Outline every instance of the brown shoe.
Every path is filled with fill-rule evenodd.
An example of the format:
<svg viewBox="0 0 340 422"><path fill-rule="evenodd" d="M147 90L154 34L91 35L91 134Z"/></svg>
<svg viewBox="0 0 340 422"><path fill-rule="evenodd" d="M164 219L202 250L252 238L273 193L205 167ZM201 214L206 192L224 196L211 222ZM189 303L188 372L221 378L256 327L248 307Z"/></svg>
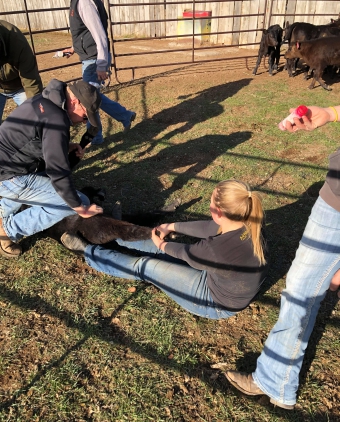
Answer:
<svg viewBox="0 0 340 422"><path fill-rule="evenodd" d="M225 375L229 382L236 388L243 393L247 395L254 395L252 396L261 395L266 395L256 384L253 379L252 374L248 374L243 372L233 371L226 371ZM290 410L294 409L295 405L289 405L281 403L274 399L270 397L270 402L276 406L285 409Z"/></svg>
<svg viewBox="0 0 340 422"><path fill-rule="evenodd" d="M129 133L127 132L130 130L132 123L135 119L136 117L136 113L134 112L132 112L130 119L130 121L128 125L124 127L123 132L123 134Z"/></svg>
<svg viewBox="0 0 340 422"><path fill-rule="evenodd" d="M61 242L63 246L72 251L79 254L83 254L88 243L86 242L81 238L75 234L69 233L70 232L65 232L61 237Z"/></svg>
<svg viewBox="0 0 340 422"><path fill-rule="evenodd" d="M21 246L11 241L4 230L2 224L2 220L0 217L0 255L1 255L7 258L17 258L22 254L22 250Z"/></svg>

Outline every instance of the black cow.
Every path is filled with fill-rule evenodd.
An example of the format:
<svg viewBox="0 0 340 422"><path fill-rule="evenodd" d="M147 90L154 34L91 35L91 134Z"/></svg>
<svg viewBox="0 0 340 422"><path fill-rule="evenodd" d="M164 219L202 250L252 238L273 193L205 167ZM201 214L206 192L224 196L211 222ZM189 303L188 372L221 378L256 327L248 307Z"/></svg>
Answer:
<svg viewBox="0 0 340 422"><path fill-rule="evenodd" d="M257 62L253 71L253 75L256 75L258 68L262 58L268 56L269 71L269 75L272 77L273 71L277 71L280 55L280 49L282 41L283 30L280 26L276 24L269 27L267 30L263 30L262 38L261 39Z"/></svg>
<svg viewBox="0 0 340 422"><path fill-rule="evenodd" d="M285 54L285 58L288 59L300 58L308 65L313 72L313 80L308 89L313 89L316 81L318 81L323 88L330 91L332 89L321 80L322 74L324 70L327 66L340 66L340 37L325 37L307 41L298 42L294 45L290 46Z"/></svg>
<svg viewBox="0 0 340 422"><path fill-rule="evenodd" d="M296 44L296 42L301 42L303 41L316 39L325 37L340 36L340 19L334 20L332 19L330 23L326 25L316 25L304 22L296 22L290 25L287 21L283 42L288 41L289 47ZM296 71L296 67L297 59L287 59L286 67L290 77L294 75Z"/></svg>

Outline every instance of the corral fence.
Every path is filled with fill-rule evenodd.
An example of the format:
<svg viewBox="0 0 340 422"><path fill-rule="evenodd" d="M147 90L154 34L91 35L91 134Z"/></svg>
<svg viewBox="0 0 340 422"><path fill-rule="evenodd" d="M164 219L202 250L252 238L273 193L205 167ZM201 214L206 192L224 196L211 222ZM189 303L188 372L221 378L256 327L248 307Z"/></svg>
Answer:
<svg viewBox="0 0 340 422"><path fill-rule="evenodd" d="M244 48L257 50L262 34L262 30L273 24L278 24L284 27L286 21L292 22L297 21L318 24L328 23L331 18L337 18L340 12L337 0L223 0L207 1L195 0L191 1L165 0L152 1L134 0L122 0L112 3L108 0L104 0L109 16L109 34L113 59L112 67L116 78L119 83L119 71L131 71L131 80L135 77L135 70L152 67L160 67L226 60L255 58L257 54L235 55L229 53ZM36 55L51 53L55 50L39 51L34 40L39 34L59 31L68 33L69 27L68 15L70 0L0 0L0 18L9 21L22 29L25 34L29 36L33 50ZM169 61L170 53L180 53L185 53L182 61ZM53 67L40 68L40 73L75 65L67 64ZM151 40L160 41L152 49L148 48ZM209 50L219 51L218 57L209 55ZM138 44L139 51L128 48ZM61 50L68 46L60 46ZM150 56L154 57L150 62Z"/></svg>

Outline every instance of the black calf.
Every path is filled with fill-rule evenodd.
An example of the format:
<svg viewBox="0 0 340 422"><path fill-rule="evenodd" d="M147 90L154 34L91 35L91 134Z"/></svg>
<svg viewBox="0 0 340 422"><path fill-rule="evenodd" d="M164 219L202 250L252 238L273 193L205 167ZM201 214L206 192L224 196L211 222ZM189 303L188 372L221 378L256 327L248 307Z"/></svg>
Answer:
<svg viewBox="0 0 340 422"><path fill-rule="evenodd" d="M268 56L269 71L269 75L272 77L273 71L277 71L280 55L280 49L282 41L283 29L278 25L271 25L267 30L263 30L263 32L259 50L258 54L258 58L254 69L252 74L256 75L259 65L261 61L262 57Z"/></svg>

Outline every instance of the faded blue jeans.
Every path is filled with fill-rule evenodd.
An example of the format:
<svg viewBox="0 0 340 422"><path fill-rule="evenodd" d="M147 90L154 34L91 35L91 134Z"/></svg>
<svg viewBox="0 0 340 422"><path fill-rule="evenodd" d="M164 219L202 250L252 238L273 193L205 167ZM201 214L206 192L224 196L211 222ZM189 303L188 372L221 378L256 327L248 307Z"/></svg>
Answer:
<svg viewBox="0 0 340 422"><path fill-rule="evenodd" d="M18 106L22 104L27 98L23 87L20 89L14 92L6 93L0 93L0 123L1 125L2 117L3 113L6 102L8 98L12 98L14 101Z"/></svg>
<svg viewBox="0 0 340 422"><path fill-rule="evenodd" d="M148 282L156 286L183 308L192 314L211 319L218 319L227 318L236 314L235 312L231 312L216 304L211 297L206 281L207 277L206 271L197 270L191 267L184 261L174 258L160 250L156 247L151 239L146 241L127 242L119 239L117 241L120 245L136 251L143 252L143 256L137 257L112 250L105 249L99 246L91 245L87 246L85 252L85 260L90 266L99 271L115 277Z"/></svg>
<svg viewBox="0 0 340 422"><path fill-rule="evenodd" d="M68 206L55 190L49 178L35 174L30 174L16 177L0 182L0 213L2 220L3 227L9 238L15 243L25 236L29 236L46 229L52 226L67 216L75 214L74 210ZM89 201L86 196L78 192L83 204L88 205ZM32 206L23 211L19 212L20 208L22 204L24 204Z"/></svg>
<svg viewBox="0 0 340 422"><path fill-rule="evenodd" d="M257 361L257 367L253 375L254 380L258 386L265 394L283 404L292 405L296 404L296 394L299 384L299 374L308 342L314 326L321 302L324 298L333 276L340 267L340 213L331 207L319 196L313 208L294 260L287 275L286 286L282 293L279 318L267 339L262 352Z"/></svg>
<svg viewBox="0 0 340 422"><path fill-rule="evenodd" d="M103 94L100 93L102 102L100 107L103 111L116 120L123 124L124 128L129 126L133 112L128 110L117 102L112 100ZM97 67L96 64L96 60L87 60L82 62L82 72L83 80L87 82L92 82L96 83L100 85L100 81L98 80L96 71ZM102 126L100 125L99 131L96 136L91 143L93 145L98 145L104 142L102 131ZM111 61L111 57L109 54L109 62Z"/></svg>

